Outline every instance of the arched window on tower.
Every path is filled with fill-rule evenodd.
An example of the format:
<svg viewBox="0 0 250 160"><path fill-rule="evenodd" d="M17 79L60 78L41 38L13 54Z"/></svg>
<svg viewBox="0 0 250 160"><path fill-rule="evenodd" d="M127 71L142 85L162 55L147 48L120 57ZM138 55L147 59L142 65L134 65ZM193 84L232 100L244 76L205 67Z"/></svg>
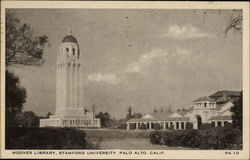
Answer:
<svg viewBox="0 0 250 160"><path fill-rule="evenodd" d="M72 51L74 52L71 54L75 55L75 48L74 47Z"/></svg>
<svg viewBox="0 0 250 160"><path fill-rule="evenodd" d="M69 52L69 48L66 48L66 53L68 53Z"/></svg>

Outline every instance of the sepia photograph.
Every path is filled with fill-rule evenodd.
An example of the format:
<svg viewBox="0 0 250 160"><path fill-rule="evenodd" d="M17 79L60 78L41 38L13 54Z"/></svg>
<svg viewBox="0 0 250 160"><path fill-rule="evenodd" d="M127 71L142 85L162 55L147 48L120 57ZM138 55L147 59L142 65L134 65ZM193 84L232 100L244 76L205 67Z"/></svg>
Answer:
<svg viewBox="0 0 250 160"><path fill-rule="evenodd" d="M140 154L146 156L150 150L149 155L167 155L164 151L185 150L202 151L222 150L224 155L237 154L245 149L244 144L243 130L248 131L249 126L244 127L244 120L249 121L249 117L244 117L244 113L250 106L244 106L243 97L250 91L244 87L244 72L243 68L244 54L243 26L245 18L242 9L191 9L123 8L10 8L6 7L4 11L4 37L4 54L1 49L2 64L1 71L1 95L4 99L4 104L1 97L1 114L5 116L1 126L4 137L4 143L0 150L8 150L11 154L22 155L58 155L79 154L94 154L98 154L101 150L111 151L107 154L120 155ZM139 153L133 151L135 150L143 150ZM61 150L56 153L52 150Z"/></svg>

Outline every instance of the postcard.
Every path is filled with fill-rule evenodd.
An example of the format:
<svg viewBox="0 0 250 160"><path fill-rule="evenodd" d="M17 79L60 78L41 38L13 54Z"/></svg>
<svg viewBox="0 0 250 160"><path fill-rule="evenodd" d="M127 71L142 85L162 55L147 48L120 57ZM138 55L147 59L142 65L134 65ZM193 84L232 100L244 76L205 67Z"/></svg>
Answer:
<svg viewBox="0 0 250 160"><path fill-rule="evenodd" d="M249 2L200 2L100 1L1 1L1 8L1 158L98 159L249 159Z"/></svg>

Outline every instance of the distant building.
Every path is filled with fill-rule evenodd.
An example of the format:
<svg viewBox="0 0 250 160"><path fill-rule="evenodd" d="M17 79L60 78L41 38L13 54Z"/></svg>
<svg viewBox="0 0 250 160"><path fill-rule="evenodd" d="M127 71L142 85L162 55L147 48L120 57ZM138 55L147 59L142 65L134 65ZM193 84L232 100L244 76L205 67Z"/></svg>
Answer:
<svg viewBox="0 0 250 160"><path fill-rule="evenodd" d="M234 102L239 100L240 96L240 92L236 91L219 91L207 97L203 97L196 99L193 103L193 107L188 110L184 110L172 113L159 113L157 114L153 113L144 115L141 119L131 119L127 121L127 130L134 129L139 129L144 125L145 129L154 129L154 125L159 125L161 129L185 129L189 127L187 126L192 126L193 129L200 129L202 124L208 124L213 127L224 127L225 125L232 124L232 113L229 109L234 106Z"/></svg>
<svg viewBox="0 0 250 160"><path fill-rule="evenodd" d="M51 115L48 119L40 119L40 127L100 127L100 119L95 118L95 113L94 109L91 111L87 111L83 106L83 97L80 96L83 95L81 85L81 79L80 75L81 71L81 60L80 49L77 41L70 31L67 36L64 37L60 46L60 51L57 57L56 72L56 110L55 115Z"/></svg>

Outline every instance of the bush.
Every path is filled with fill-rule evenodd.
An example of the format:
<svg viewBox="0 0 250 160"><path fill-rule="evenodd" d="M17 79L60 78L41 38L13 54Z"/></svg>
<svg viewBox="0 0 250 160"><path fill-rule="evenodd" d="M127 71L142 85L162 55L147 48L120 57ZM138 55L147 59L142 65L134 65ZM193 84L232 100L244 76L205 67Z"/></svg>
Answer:
<svg viewBox="0 0 250 160"><path fill-rule="evenodd" d="M200 129L207 129L212 128L212 124L206 123L202 123L204 124L201 124L200 128L201 127Z"/></svg>
<svg viewBox="0 0 250 160"><path fill-rule="evenodd" d="M187 122L186 125L186 129L193 129L193 123Z"/></svg>
<svg viewBox="0 0 250 160"><path fill-rule="evenodd" d="M149 136L150 140L151 143L154 144L160 144L161 140L162 137L163 139L162 135L162 131L155 131L151 132Z"/></svg>
<svg viewBox="0 0 250 160"><path fill-rule="evenodd" d="M129 128L131 130L135 130L136 128L136 124L134 123L130 123Z"/></svg>
<svg viewBox="0 0 250 160"><path fill-rule="evenodd" d="M151 133L150 136L150 142L153 144L163 144L169 146L179 146L196 148L207 149L242 149L242 132L238 129L229 128L225 128L219 127L221 128L212 128L200 130L196 130L192 129L186 130L164 131L156 131Z"/></svg>
<svg viewBox="0 0 250 160"><path fill-rule="evenodd" d="M159 123L154 123L153 127L155 131L156 130L160 130L161 128L161 127Z"/></svg>
<svg viewBox="0 0 250 160"><path fill-rule="evenodd" d="M214 128L202 131L199 133L201 134L203 139L201 145L200 143L200 148L205 149L242 149L242 132L238 129L229 128L217 127L219 128Z"/></svg>
<svg viewBox="0 0 250 160"><path fill-rule="evenodd" d="M120 124L120 126L118 128L125 130L127 129L127 124Z"/></svg>
<svg viewBox="0 0 250 160"><path fill-rule="evenodd" d="M7 128L6 131L6 149L84 149L91 148L91 144L88 143L85 138L86 138L86 133L83 131L78 130L71 128Z"/></svg>
<svg viewBox="0 0 250 160"><path fill-rule="evenodd" d="M139 129L144 130L148 129L147 128L147 125L145 124L141 124L140 126L139 124Z"/></svg>

